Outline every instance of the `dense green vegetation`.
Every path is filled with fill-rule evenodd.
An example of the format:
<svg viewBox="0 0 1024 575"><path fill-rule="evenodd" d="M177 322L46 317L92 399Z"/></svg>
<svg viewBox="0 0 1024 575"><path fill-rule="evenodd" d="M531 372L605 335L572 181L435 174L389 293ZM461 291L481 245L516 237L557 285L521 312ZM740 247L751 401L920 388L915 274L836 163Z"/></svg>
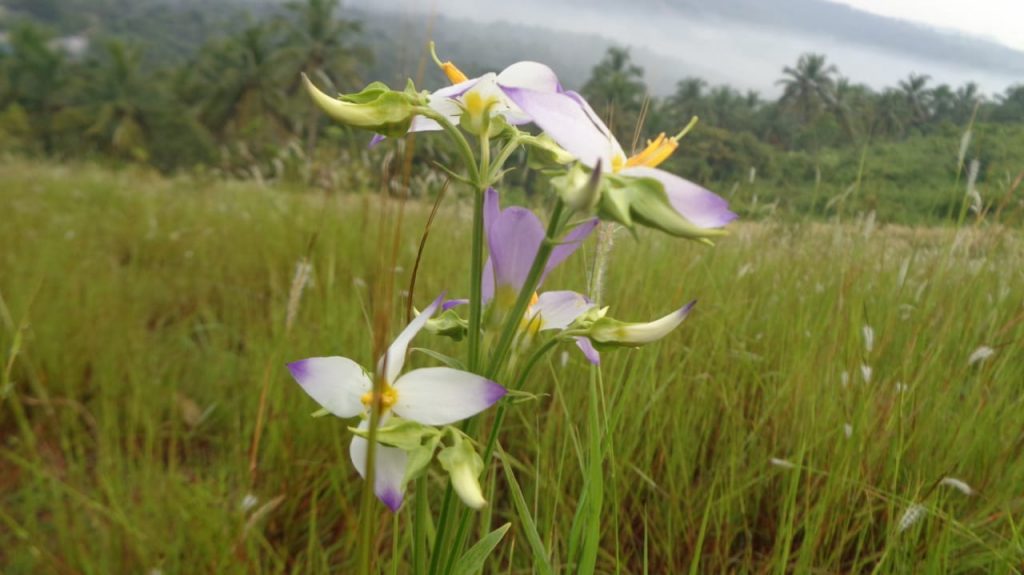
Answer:
<svg viewBox="0 0 1024 575"><path fill-rule="evenodd" d="M85 0L79 2L13 2L0 25L7 29L6 47L0 53L0 150L21 155L95 159L150 165L164 172L196 171L237 178L335 185L338 165L371 173L389 156L391 147L366 152L367 135L330 126L299 92L298 73L304 70L326 89L355 90L371 76L397 83L408 75L420 79L421 88L437 88L444 80L431 66L423 73L425 31L381 25L366 33L355 15L341 11L338 0L297 0L284 4ZM696 114L702 121L667 166L736 199L750 217L767 208L790 213L828 214L874 210L886 221L936 221L957 212L965 196L964 180L973 159L979 164L973 184L987 210L1007 204L1009 215L1020 218L1020 198L1013 185L1024 169L1019 157L1024 145L1024 84L988 98L973 83L958 87L933 84L927 76L911 74L897 86L879 92L843 76L823 55L808 54L780 73L781 96L776 100L691 78L680 79L676 92L664 98L650 98L641 68L632 63L627 49L611 48L581 89L624 141L640 146L657 132L675 133ZM445 52L472 73L503 67L497 55L470 50L480 42L459 42L457 26L440 26L452 52ZM415 147L414 175L423 182L440 179L429 164L446 158L445 145L422 137ZM87 53L71 56L53 39L81 33L91 40ZM437 185L414 185L413 193L427 193Z"/></svg>
<svg viewBox="0 0 1024 575"><path fill-rule="evenodd" d="M333 350L368 364L376 314L389 309L397 326L428 205L408 203L396 269L374 242L381 231L391 238L396 203L358 194L305 194L184 175L170 180L133 167L119 171L11 161L0 163L0 203L6 210L0 233L0 548L0 571L12 573L352 573L361 481L348 463L346 421L309 418L316 407L287 375L284 362ZM1024 560L1020 485L1024 478L1022 396L1024 244L1018 231L995 226L929 230L877 225L869 218L835 225L769 220L739 225L713 249L643 233L636 240L621 232L612 253L606 291L619 317L651 318L696 296L698 307L679 331L654 346L605 354L602 423L609 450L605 484L606 516L597 573L769 572L1018 573ZM527 384L538 397L511 407L503 443L557 570L573 572L564 559L585 458L572 447L586 430L587 373L574 347L550 356ZM454 193L445 201L429 240L414 302L421 306L442 289L465 294L467 266L449 247L467 242L469 203ZM529 573L534 562L499 463L488 463L484 526L514 525L484 572ZM391 516L381 506L374 556L380 573L411 573L392 557L409 557L411 511ZM552 289L582 285L594 254L590 244L546 283ZM312 263L312 278L288 312L292 278L300 261ZM445 351L446 340L421 334L415 344ZM429 481L435 510L443 492L444 476ZM903 532L898 525L915 503L924 510ZM432 358L414 352L411 361L430 365ZM393 281L395 298L381 296Z"/></svg>

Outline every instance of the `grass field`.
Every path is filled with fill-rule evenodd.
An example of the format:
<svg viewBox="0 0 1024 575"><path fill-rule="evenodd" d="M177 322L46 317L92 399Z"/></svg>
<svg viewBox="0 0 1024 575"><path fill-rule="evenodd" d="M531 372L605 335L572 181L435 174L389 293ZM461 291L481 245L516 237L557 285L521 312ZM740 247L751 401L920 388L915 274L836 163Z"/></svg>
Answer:
<svg viewBox="0 0 1024 575"><path fill-rule="evenodd" d="M379 273L378 202L367 195L326 196L245 185L161 179L141 173L7 161L0 171L0 573L350 573L362 484L348 460L347 421L309 416L318 407L290 380L284 362L313 355L342 354L371 365L373 306L393 307L396 326L403 301L383 302L370 294L393 274L398 295L405 289L429 206L409 204L396 269ZM1024 568L1024 239L1020 230L981 226L964 230L883 227L866 220L846 223L741 223L713 249L644 233L617 235L604 296L620 318L651 319L698 298L693 316L665 341L639 350L605 353L602 419L608 450L600 573L1019 573ZM563 559L583 474L580 437L586 427L587 370L575 349L557 350L526 386L538 398L512 408L501 438L557 572L573 572ZM466 294L469 201L449 197L431 233L413 301L422 307L443 289ZM484 527L514 523L484 572L530 573L533 560L500 466L490 463ZM408 573L409 503L397 516L379 507L376 563L382 573ZM582 288L594 247L589 245L546 283L549 288ZM289 292L296 266L308 252L313 271L291 329L286 329ZM462 349L424 333L416 341L453 354ZM429 487L435 510L444 488L441 475ZM985 359L970 358L983 345L994 351ZM263 387L265 420L258 425Z"/></svg>

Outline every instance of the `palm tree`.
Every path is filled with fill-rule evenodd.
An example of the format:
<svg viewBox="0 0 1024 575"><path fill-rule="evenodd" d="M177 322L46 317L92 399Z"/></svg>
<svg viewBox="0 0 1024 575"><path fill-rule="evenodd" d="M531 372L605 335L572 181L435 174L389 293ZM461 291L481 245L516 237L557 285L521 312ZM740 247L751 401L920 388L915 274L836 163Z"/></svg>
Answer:
<svg viewBox="0 0 1024 575"><path fill-rule="evenodd" d="M366 49L354 42L361 29L359 22L334 17L340 6L340 0L292 0L285 7L290 16L283 23L287 32L283 50L280 55L284 77L288 79L288 96L297 97L307 114L306 127L307 154L315 148L321 114L301 90L300 74L304 73L327 85L354 85L357 63L368 59L370 55Z"/></svg>
<svg viewBox="0 0 1024 575"><path fill-rule="evenodd" d="M940 122L955 121L955 114L957 102L957 96L950 86L946 84L941 84L930 91L929 98L931 104L933 121Z"/></svg>
<svg viewBox="0 0 1024 575"><path fill-rule="evenodd" d="M3 89L0 93L0 107L17 106L29 117L44 151L52 151L54 140L52 120L63 105L65 98L64 91L67 63L62 54L50 48L48 44L50 37L42 28L31 24L22 24L12 29L9 36L9 55L5 57L0 72L5 79Z"/></svg>
<svg viewBox="0 0 1024 575"><path fill-rule="evenodd" d="M777 82L785 88L779 103L785 107L795 111L805 125L811 124L820 117L822 113L833 105L835 94L835 76L839 70L833 65L828 64L824 55L810 53L801 55L795 68L787 66L783 70L784 77Z"/></svg>
<svg viewBox="0 0 1024 575"><path fill-rule="evenodd" d="M968 82L956 90L956 97L954 117L954 121L961 124L967 122L973 114L975 109L979 103L983 101L978 84L974 82Z"/></svg>
<svg viewBox="0 0 1024 575"><path fill-rule="evenodd" d="M605 110L610 128L620 141L629 141L629 137L634 133L647 91L643 79L643 69L632 62L628 49L616 47L610 47L601 62L593 68L591 76L582 89L583 94L599 112Z"/></svg>
<svg viewBox="0 0 1024 575"><path fill-rule="evenodd" d="M927 122L930 112L929 90L926 87L931 77L927 75L911 73L906 80L899 81L899 89L902 93L905 99L909 113L911 114L911 125L920 126Z"/></svg>
<svg viewBox="0 0 1024 575"><path fill-rule="evenodd" d="M872 133L894 137L902 137L905 132L907 120L910 116L907 106L907 101L904 94L898 90L889 88L877 97L875 104Z"/></svg>
<svg viewBox="0 0 1024 575"><path fill-rule="evenodd" d="M146 122L145 117L150 108L156 104L151 82L141 75L141 52L136 46L130 46L118 41L109 41L104 46L104 53L87 64L88 72L78 94L79 105L93 121L85 135L97 140L101 147L120 157L143 161L148 159Z"/></svg>
<svg viewBox="0 0 1024 575"><path fill-rule="evenodd" d="M199 90L206 95L200 105L200 120L220 137L240 136L243 129L269 125L271 131L282 132L288 124L284 111L284 97L281 89L279 61L274 58L278 45L274 26L257 23L246 28L239 34L203 52L194 80L200 84Z"/></svg>

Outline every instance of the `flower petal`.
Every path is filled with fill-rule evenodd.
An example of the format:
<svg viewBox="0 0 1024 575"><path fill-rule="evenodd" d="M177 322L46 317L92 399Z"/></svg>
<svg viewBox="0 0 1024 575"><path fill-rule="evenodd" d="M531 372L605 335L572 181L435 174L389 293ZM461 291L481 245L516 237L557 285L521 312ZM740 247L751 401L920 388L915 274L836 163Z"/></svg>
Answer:
<svg viewBox="0 0 1024 575"><path fill-rule="evenodd" d="M441 306L441 311L446 311L469 303L469 299L463 298L457 299L452 299L444 301Z"/></svg>
<svg viewBox="0 0 1024 575"><path fill-rule="evenodd" d="M482 305L485 305L491 301L494 297L495 285L494 268L492 259L489 256L485 262L482 274L482 283L481 287Z"/></svg>
<svg viewBox="0 0 1024 575"><path fill-rule="evenodd" d="M600 161L602 166L610 168L613 156L624 156L618 143L598 126L578 102L566 93L554 93L511 87L503 87L504 92L521 110L530 116L535 124L539 127L559 145L587 166L594 167Z"/></svg>
<svg viewBox="0 0 1024 575"><path fill-rule="evenodd" d="M576 344L590 363L594 365L600 365L600 354L594 347L589 338L582 336L575 337Z"/></svg>
<svg viewBox="0 0 1024 575"><path fill-rule="evenodd" d="M598 224L599 220L594 218L576 226L573 230L568 233L557 246L553 248L551 253L543 275L541 281L546 278L547 274L560 264L578 249Z"/></svg>
<svg viewBox="0 0 1024 575"><path fill-rule="evenodd" d="M545 236L544 228L537 216L527 209L520 207L512 207L501 211L495 222L488 231L488 245L493 265L496 288L509 287L513 292L517 292L523 287L539 248Z"/></svg>
<svg viewBox="0 0 1024 575"><path fill-rule="evenodd" d="M393 386L398 396L392 411L398 416L427 425L444 425L464 419L480 412L492 405L505 395L507 390L498 384L481 376L467 372L446 367L434 367L414 370L402 376Z"/></svg>
<svg viewBox="0 0 1024 575"><path fill-rule="evenodd" d="M662 183L667 196L674 209L696 226L704 228L720 228L738 217L728 207L728 202L716 194L696 184L661 169L646 167L631 167L622 170L619 175L655 179Z"/></svg>
<svg viewBox="0 0 1024 575"><path fill-rule="evenodd" d="M437 310L444 298L443 292L426 308L409 323L406 327L395 339L389 347L385 356L382 360L386 367L384 372L386 380L389 384L394 384L403 367L408 346L415 335L422 329Z"/></svg>
<svg viewBox="0 0 1024 575"><path fill-rule="evenodd" d="M558 92L561 88L555 72L549 67L541 63L530 61L520 61L509 66L499 73L496 79L498 84L503 87L522 88L543 92Z"/></svg>
<svg viewBox="0 0 1024 575"><path fill-rule="evenodd" d="M361 366L350 359L338 356L310 358L289 363L287 367L293 377L307 393L325 409L336 416L344 418L353 417L362 413L365 409L360 398L372 389L372 383Z"/></svg>
<svg viewBox="0 0 1024 575"><path fill-rule="evenodd" d="M378 498L394 512L398 510L404 498L405 487L404 479L408 458L407 454L401 449L386 446L378 443L375 452L374 492ZM354 436L350 445L350 457L357 471L361 477L366 478L366 461L369 442L361 436ZM364 420L359 424L359 429L368 429L370 420ZM380 425L384 424L386 418L382 417Z"/></svg>
<svg viewBox="0 0 1024 575"><path fill-rule="evenodd" d="M531 317L539 316L541 321L539 330L549 330L553 329L565 330L576 318L595 306L590 300L581 294L571 291L551 291L540 294L537 301L530 309Z"/></svg>

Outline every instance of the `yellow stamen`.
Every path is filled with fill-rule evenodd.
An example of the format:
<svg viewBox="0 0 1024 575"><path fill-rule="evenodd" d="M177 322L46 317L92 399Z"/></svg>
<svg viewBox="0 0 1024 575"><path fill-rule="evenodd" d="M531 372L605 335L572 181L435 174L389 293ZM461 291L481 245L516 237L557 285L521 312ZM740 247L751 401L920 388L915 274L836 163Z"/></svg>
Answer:
<svg viewBox="0 0 1024 575"><path fill-rule="evenodd" d="M644 150L626 160L624 166L620 158L613 158L613 172L617 172L624 167L634 167L641 166L654 168L666 160L678 147L679 140L687 134L697 123L697 117L693 117L680 133L671 138L667 138L665 133L660 133L658 137L648 143Z"/></svg>
<svg viewBox="0 0 1024 575"><path fill-rule="evenodd" d="M467 81L468 78L455 64L450 61L446 61L441 64L442 70L453 85Z"/></svg>
<svg viewBox="0 0 1024 575"><path fill-rule="evenodd" d="M454 85L468 80L468 78L455 64L450 61L446 61L442 62L436 53L436 48L434 42L431 41L429 45L430 52L433 59L446 75L452 84Z"/></svg>
<svg viewBox="0 0 1024 575"><path fill-rule="evenodd" d="M386 411L394 406L398 399L398 394L396 390L389 386L385 386L385 389L382 391L380 396L381 410ZM372 391L366 393L361 397L361 401L368 410L372 406L374 399L374 394Z"/></svg>
<svg viewBox="0 0 1024 575"><path fill-rule="evenodd" d="M661 133L655 140L649 141L647 147L638 154L627 159L625 163L626 167L646 166L647 167L656 167L670 156L675 151L678 146L678 142L673 138L667 138L665 134Z"/></svg>
<svg viewBox="0 0 1024 575"><path fill-rule="evenodd" d="M539 299L537 292L533 292L531 299L520 325L520 330L533 334L536 334L542 326L543 322L543 318L532 315L532 308L538 303Z"/></svg>

